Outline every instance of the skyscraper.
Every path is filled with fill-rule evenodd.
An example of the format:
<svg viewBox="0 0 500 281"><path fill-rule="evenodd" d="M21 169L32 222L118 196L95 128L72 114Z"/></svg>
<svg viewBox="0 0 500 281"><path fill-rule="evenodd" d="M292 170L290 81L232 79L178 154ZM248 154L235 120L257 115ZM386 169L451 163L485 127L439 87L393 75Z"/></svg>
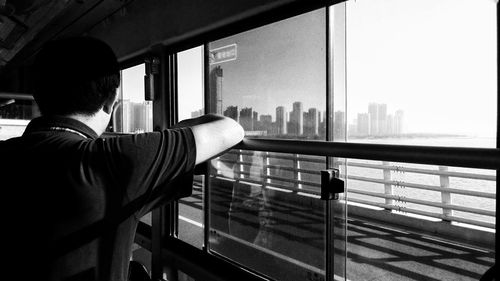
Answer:
<svg viewBox="0 0 500 281"><path fill-rule="evenodd" d="M383 135L387 133L387 128L386 130L387 124L387 104L370 103L368 107L368 112L370 120L370 135Z"/></svg>
<svg viewBox="0 0 500 281"><path fill-rule="evenodd" d="M377 135L378 133L378 104L376 103L370 103L368 107L368 112L370 124L369 129L369 135Z"/></svg>
<svg viewBox="0 0 500 281"><path fill-rule="evenodd" d="M253 117L253 111L251 107L249 108L244 108L240 110L240 115L239 113L240 119L240 123L241 125L245 131L252 131L254 130Z"/></svg>
<svg viewBox="0 0 500 281"><path fill-rule="evenodd" d="M279 135L285 135L287 132L287 127L286 112L284 106L278 106L276 109L276 134Z"/></svg>
<svg viewBox="0 0 500 281"><path fill-rule="evenodd" d="M217 66L210 71L209 78L209 83L210 105L210 111L215 112L222 115L222 101L223 79L223 70L221 66Z"/></svg>
<svg viewBox="0 0 500 281"><path fill-rule="evenodd" d="M381 135L385 135L388 133L387 130L387 105L385 104L378 104L378 134Z"/></svg>
<svg viewBox="0 0 500 281"><path fill-rule="evenodd" d="M269 134L275 133L273 131L273 129L272 116L270 115L260 115L260 120L259 122L260 126L260 130L268 131L266 132Z"/></svg>
<svg viewBox="0 0 500 281"><path fill-rule="evenodd" d="M223 115L231 118L238 122L239 122L238 113L238 107L236 106L228 106L224 112L224 114Z"/></svg>
<svg viewBox="0 0 500 281"><path fill-rule="evenodd" d="M304 114L304 127L303 131L305 135L310 136L314 136L318 135L319 120L318 119L318 110L315 108L310 108L307 113L306 111Z"/></svg>
<svg viewBox="0 0 500 281"><path fill-rule="evenodd" d="M336 111L334 114L334 140L345 140L345 125L346 127L345 118L345 113L342 111Z"/></svg>
<svg viewBox="0 0 500 281"><path fill-rule="evenodd" d="M357 118L357 134L361 136L368 136L370 133L370 123L371 125L370 119L370 115L367 113L358 113Z"/></svg>
<svg viewBox="0 0 500 281"><path fill-rule="evenodd" d="M291 113L290 114L290 125L288 129L288 133L292 135L296 135L298 136L303 134L303 109L302 102L293 102L293 109Z"/></svg>

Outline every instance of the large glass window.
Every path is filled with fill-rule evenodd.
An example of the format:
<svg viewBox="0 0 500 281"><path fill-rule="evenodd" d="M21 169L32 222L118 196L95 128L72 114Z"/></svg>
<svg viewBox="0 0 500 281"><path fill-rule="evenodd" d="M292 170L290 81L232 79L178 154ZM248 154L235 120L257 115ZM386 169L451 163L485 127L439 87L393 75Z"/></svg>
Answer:
<svg viewBox="0 0 500 281"><path fill-rule="evenodd" d="M345 110L336 103L333 111L345 114L345 123L334 122L334 132L340 127L347 132L347 141L360 143L495 148L496 144L497 86L497 58L496 1L476 1L471 0L449 1L375 0L371 1L348 1L346 5L345 66ZM346 277L351 280L361 280L369 278L388 280L406 278L417 280L476 280L495 263L494 251L496 180L495 171L443 166L348 159L345 177L348 189L347 198L349 218L346 253ZM335 77L333 83L342 82Z"/></svg>
<svg viewBox="0 0 500 281"><path fill-rule="evenodd" d="M326 114L325 95L326 91L325 30L325 12L320 10L216 41L210 43L210 65L209 86L211 105L210 111L228 116L238 121L245 128L246 136L303 139L325 139Z"/></svg>
<svg viewBox="0 0 500 281"><path fill-rule="evenodd" d="M320 171L326 169L326 158L294 154L282 154L252 151L233 150L212 162L210 185L210 250L241 263L278 280L321 280L325 278L325 203L319 199ZM298 16L210 43L209 90L211 111L236 119L245 128L246 137L300 139L326 139L326 13L323 9Z"/></svg>
<svg viewBox="0 0 500 281"><path fill-rule="evenodd" d="M267 138L286 146L284 139L399 145L472 147L492 148L496 146L497 86L497 58L496 1L479 0L357 0L314 11L208 43L209 65L201 65L201 47L178 53L179 120L203 113L201 90L204 66L207 70L208 112L219 113L237 120L244 128L247 138ZM420 280L476 280L495 263L496 176L493 170L438 165L305 155L298 153L280 153L234 149L211 161L210 179L200 180L200 187L208 183L210 225L208 250L278 280L326 280L329 276L336 280L389 280L405 278ZM203 192L180 202L179 238L201 247L203 222ZM346 184L346 192L331 203L320 200L320 170L336 167Z"/></svg>

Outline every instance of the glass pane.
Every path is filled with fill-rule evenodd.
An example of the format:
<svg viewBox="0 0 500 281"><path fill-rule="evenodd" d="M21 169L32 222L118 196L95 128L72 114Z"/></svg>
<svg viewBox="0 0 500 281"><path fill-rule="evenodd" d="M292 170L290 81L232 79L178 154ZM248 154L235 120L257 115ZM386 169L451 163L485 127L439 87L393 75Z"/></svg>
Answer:
<svg viewBox="0 0 500 281"><path fill-rule="evenodd" d="M349 142L359 142L441 146L484 147L496 147L497 85L497 1L483 0L404 0L400 1L382 0L347 2L347 74L348 96L347 115Z"/></svg>
<svg viewBox="0 0 500 281"><path fill-rule="evenodd" d="M125 69L121 71L121 83L118 94L119 96L119 102L116 106L113 115L109 130L107 131L125 133L134 133L151 132L153 129L153 122L152 101L145 101L145 88L144 84L145 68L145 64L141 64L136 66Z"/></svg>
<svg viewBox="0 0 500 281"><path fill-rule="evenodd" d="M352 280L365 280L371 278L382 280L397 280L405 278L413 280L478 280L486 270L495 263L495 218L496 178L494 170L486 170L390 162L348 159L348 211L349 217L347 255L347 279Z"/></svg>
<svg viewBox="0 0 500 281"><path fill-rule="evenodd" d="M178 119L179 121L204 114L203 77L203 47L199 46L179 53L177 54L178 100ZM178 237L184 241L200 248L204 245L203 209L203 198L204 176L199 175L194 178L193 192L192 196L185 198L179 199Z"/></svg>
<svg viewBox="0 0 500 281"><path fill-rule="evenodd" d="M204 93L203 89L204 85L203 74L203 46L199 46L188 50L177 53L177 59L178 105L178 121L203 115L204 113Z"/></svg>
<svg viewBox="0 0 500 281"><path fill-rule="evenodd" d="M30 120L41 115L40 114L38 108L32 97L28 95L17 96L15 95L0 93L0 140L5 140L14 137L21 136Z"/></svg>
<svg viewBox="0 0 500 281"><path fill-rule="evenodd" d="M325 202L319 199L320 189L320 171L326 167L326 157L263 152L234 150L212 161L213 170L210 189L211 206L210 213L211 226L210 249L233 260L278 280L325 280Z"/></svg>
<svg viewBox="0 0 500 281"><path fill-rule="evenodd" d="M238 121L244 128L247 136L257 137L325 139L326 59L325 10L318 10L210 43L210 74L209 78L210 101L210 111L229 116Z"/></svg>

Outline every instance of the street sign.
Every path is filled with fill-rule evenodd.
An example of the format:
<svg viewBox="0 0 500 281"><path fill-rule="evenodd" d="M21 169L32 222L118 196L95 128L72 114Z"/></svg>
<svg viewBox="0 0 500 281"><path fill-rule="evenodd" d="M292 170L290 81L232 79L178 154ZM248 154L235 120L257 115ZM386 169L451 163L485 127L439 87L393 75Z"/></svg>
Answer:
<svg viewBox="0 0 500 281"><path fill-rule="evenodd" d="M233 44L229 45L213 49L209 51L209 56L210 54L209 61L210 65L217 64L234 60L238 59L237 58L237 46L236 44Z"/></svg>

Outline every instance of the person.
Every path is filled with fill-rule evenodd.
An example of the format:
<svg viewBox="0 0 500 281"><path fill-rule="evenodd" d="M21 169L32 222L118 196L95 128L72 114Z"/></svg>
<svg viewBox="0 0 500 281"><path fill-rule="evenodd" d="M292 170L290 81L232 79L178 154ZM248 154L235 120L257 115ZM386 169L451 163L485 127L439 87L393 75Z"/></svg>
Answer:
<svg viewBox="0 0 500 281"><path fill-rule="evenodd" d="M106 129L117 101L117 88L120 82L119 66L115 55L110 47L102 41L88 37L60 39L48 43L38 52L34 63L35 99L42 116L32 120L21 137L0 142L0 186L2 202L4 243L2 254L7 261L2 263L2 274L13 280L107 280L122 281L127 280L131 249L138 221L142 216L161 204L191 194L193 172L195 165L211 159L240 142L244 135L242 127L232 119L217 115L207 115L178 123L174 129L108 138L99 137Z"/></svg>

